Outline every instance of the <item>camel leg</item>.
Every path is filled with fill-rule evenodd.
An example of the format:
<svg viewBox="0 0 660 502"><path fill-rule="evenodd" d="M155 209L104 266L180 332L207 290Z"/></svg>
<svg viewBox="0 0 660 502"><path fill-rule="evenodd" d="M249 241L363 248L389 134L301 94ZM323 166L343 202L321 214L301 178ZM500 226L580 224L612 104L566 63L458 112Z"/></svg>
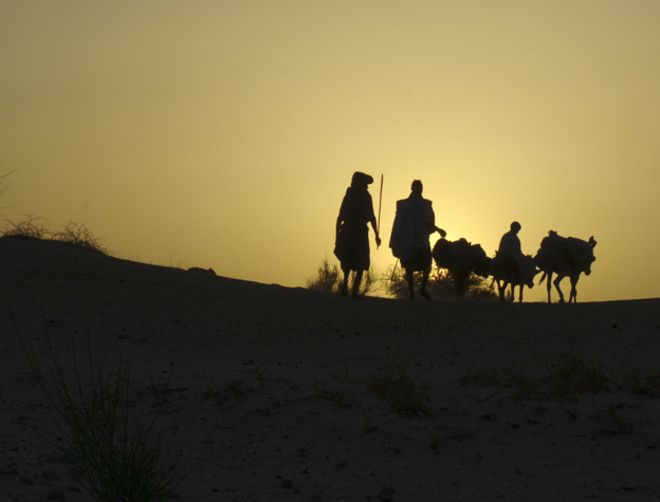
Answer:
<svg viewBox="0 0 660 502"><path fill-rule="evenodd" d="M576 303L577 301L577 293L576 286L579 278L579 274L577 275L571 275L570 277L571 289L569 299L569 303Z"/></svg>
<svg viewBox="0 0 660 502"><path fill-rule="evenodd" d="M499 298L500 302L503 302L504 300L505 295L506 283L502 283L504 282L499 280L497 282L498 286Z"/></svg>
<svg viewBox="0 0 660 502"><path fill-rule="evenodd" d="M469 271L467 274L462 274L461 279L460 286L460 290L461 300L465 300L467 292L468 292L467 288L467 284L469 275Z"/></svg>
<svg viewBox="0 0 660 502"><path fill-rule="evenodd" d="M352 290L352 297L357 298L359 294L359 289L361 281L363 274L363 270L357 270L354 277L353 281Z"/></svg>
<svg viewBox="0 0 660 502"><path fill-rule="evenodd" d="M463 299L464 291L464 286L466 278L465 277L463 273L461 272L462 273L458 273L454 276L455 280L455 289L457 300L461 300Z"/></svg>
<svg viewBox="0 0 660 502"><path fill-rule="evenodd" d="M559 303L564 303L565 301L563 293L560 288L560 283L564 276L558 274L556 278L553 282L558 293L560 298L559 299Z"/></svg>
<svg viewBox="0 0 660 502"><path fill-rule="evenodd" d="M522 303L523 301L523 292L524 286L525 285L521 284L519 286L519 303Z"/></svg>
<svg viewBox="0 0 660 502"><path fill-rule="evenodd" d="M551 283L552 276L552 272L548 272L546 278L547 282L546 286L548 299L548 303L551 303L551 293L552 281Z"/></svg>

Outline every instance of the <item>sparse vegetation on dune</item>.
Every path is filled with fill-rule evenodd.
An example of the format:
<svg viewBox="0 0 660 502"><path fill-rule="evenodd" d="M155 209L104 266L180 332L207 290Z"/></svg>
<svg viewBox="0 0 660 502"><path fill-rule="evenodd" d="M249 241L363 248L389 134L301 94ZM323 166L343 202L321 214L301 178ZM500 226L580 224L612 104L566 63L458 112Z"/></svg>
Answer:
<svg viewBox="0 0 660 502"><path fill-rule="evenodd" d="M654 398L660 398L660 371L655 371L654 373L648 374L633 373L629 375L630 385L632 391L638 394Z"/></svg>
<svg viewBox="0 0 660 502"><path fill-rule="evenodd" d="M430 274L427 286L427 290L433 299L448 300L455 300L456 296L456 290L450 273L443 269L434 268ZM398 265L394 265L388 269L381 278L385 291L391 296L395 298L407 299L409 295L408 287L405 276L404 270ZM497 298L493 285L489 281L471 273L466 282L466 299L478 301L495 301ZM414 290L419 290L421 283L421 274L414 274Z"/></svg>
<svg viewBox="0 0 660 502"><path fill-rule="evenodd" d="M584 395L601 393L609 391L613 386L622 384L613 373L609 373L601 366L575 354L561 354L550 358L543 367L536 371L527 371L520 368L514 363L499 367L472 367L460 377L459 383L463 385L472 385L502 387L508 387L513 389L513 396L517 399L575 401Z"/></svg>
<svg viewBox="0 0 660 502"><path fill-rule="evenodd" d="M99 502L157 502L172 494L172 489L186 477L181 455L173 455L168 452L164 433L157 427L164 400L162 396L148 414L139 416L133 405L130 367L121 361L113 367L108 367L105 360L93 357L91 345L87 348L86 363L82 364L75 348L70 352L72 365L66 367L56 356L47 333L48 355L46 360L39 359L30 346L23 341L23 348L29 362L31 370L50 412L51 422L58 439L49 441L61 460L93 500Z"/></svg>
<svg viewBox="0 0 660 502"><path fill-rule="evenodd" d="M84 248L89 250L106 254L107 252L102 244L100 239L93 235L91 231L87 228L85 224L69 221L62 229L52 233L51 238L57 241L62 242Z"/></svg>
<svg viewBox="0 0 660 502"><path fill-rule="evenodd" d="M310 290L328 294L338 293L340 289L343 279L343 273L336 264L331 264L326 257L318 268L315 276L307 280L306 287ZM363 274L359 292L360 295L366 295L370 293L374 293L378 288L378 282L375 278L377 274L371 269Z"/></svg>
<svg viewBox="0 0 660 502"><path fill-rule="evenodd" d="M12 171L0 175L0 195L2 195L7 189L7 185L8 179L11 175L14 172Z"/></svg>
<svg viewBox="0 0 660 502"><path fill-rule="evenodd" d="M17 221L7 220L4 230L2 232L2 237L17 237L24 238L47 239L50 235L50 231L47 227L45 218L32 216L29 216L23 220Z"/></svg>
<svg viewBox="0 0 660 502"><path fill-rule="evenodd" d="M429 388L412 377L405 361L400 358L391 358L384 361L379 373L371 377L368 384L368 390L382 399L389 405L392 411L404 417L433 417L433 412L430 405Z"/></svg>
<svg viewBox="0 0 660 502"><path fill-rule="evenodd" d="M341 284L341 272L336 264L331 264L326 257L317 270L317 276L307 280L306 287L311 290L323 293L337 293Z"/></svg>
<svg viewBox="0 0 660 502"><path fill-rule="evenodd" d="M54 231L49 229L46 218L41 217L29 216L24 219L19 221L7 220L5 227L1 234L2 237L32 238L34 239L51 240L68 244L103 254L107 254L108 252L103 245L101 239L93 235L84 223L77 223L71 220L59 230Z"/></svg>
<svg viewBox="0 0 660 502"><path fill-rule="evenodd" d="M372 268L363 275L360 291L361 295L383 291L389 296L396 298L407 299L409 294L404 271L398 264L392 266L378 278ZM307 280L306 287L310 290L328 294L339 293L343 278L343 274L338 265L331 263L326 257L318 268L315 276ZM427 290L434 299L447 300L455 300L456 296L454 284L450 274L445 270L434 268L429 278ZM471 273L467 281L466 288L466 299L474 301L493 301L498 298L493 286L489 281ZM415 290L419 290L421 278L421 274L414 274Z"/></svg>

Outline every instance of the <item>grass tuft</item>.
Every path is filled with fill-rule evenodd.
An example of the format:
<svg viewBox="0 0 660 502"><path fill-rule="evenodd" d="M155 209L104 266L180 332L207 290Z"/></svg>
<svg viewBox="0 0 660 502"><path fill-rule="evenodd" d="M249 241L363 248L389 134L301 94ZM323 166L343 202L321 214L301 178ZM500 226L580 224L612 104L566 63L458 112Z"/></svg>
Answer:
<svg viewBox="0 0 660 502"><path fill-rule="evenodd" d="M401 360L392 360L386 362L379 375L372 377L369 382L369 390L382 399L390 406L391 410L404 417L432 417L433 413L430 404L430 399L427 387L416 381L410 376L406 365Z"/></svg>
<svg viewBox="0 0 660 502"><path fill-rule="evenodd" d="M562 354L551 359L543 370L533 373L527 373L521 370L513 363L502 367L472 368L458 380L461 385L473 385L503 387L510 387L514 389L514 397L520 399L574 401L584 394L594 394L608 391L612 382L600 366L588 362L573 354Z"/></svg>
<svg viewBox="0 0 660 502"><path fill-rule="evenodd" d="M336 406L343 409L351 407L354 405L354 398L349 393L327 387L317 383L314 387L315 392L314 396L330 401Z"/></svg>
<svg viewBox="0 0 660 502"><path fill-rule="evenodd" d="M71 354L73 362L71 372L67 373L56 357L49 338L49 357L46 371L30 347L24 346L33 373L48 406L59 440L52 443L73 476L84 488L93 500L99 502L153 502L163 500L186 476L181 455L168 454L164 433L156 427L164 403L162 399L148 416L138 418L129 405L131 393L130 368L122 362L109 370L103 361L93 360L91 346L88 346L87 367L82 370L75 347Z"/></svg>
<svg viewBox="0 0 660 502"><path fill-rule="evenodd" d="M630 387L635 393L653 398L657 398L660 397L660 372L655 372L647 375L643 375L636 373L630 375Z"/></svg>

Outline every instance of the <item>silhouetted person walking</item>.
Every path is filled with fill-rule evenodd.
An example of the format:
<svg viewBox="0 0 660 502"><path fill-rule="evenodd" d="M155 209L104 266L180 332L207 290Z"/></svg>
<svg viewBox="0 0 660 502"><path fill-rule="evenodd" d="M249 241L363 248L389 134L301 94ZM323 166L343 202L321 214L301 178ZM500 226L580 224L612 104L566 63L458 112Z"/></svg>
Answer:
<svg viewBox="0 0 660 502"><path fill-rule="evenodd" d="M421 180L414 180L411 185L411 192L408 198L397 201L395 218L389 245L395 257L399 258L404 269L411 299L414 298L413 271L421 271L423 275L419 293L424 299L431 300L426 288L432 265L432 257L429 242L429 236L437 230L443 238L447 233L435 225L435 216L432 206L432 201L422 198L423 186Z"/></svg>
<svg viewBox="0 0 660 502"><path fill-rule="evenodd" d="M354 172L351 182L342 201L336 224L336 234L334 254L339 259L344 276L341 291L342 296L348 295L348 283L350 271L355 271L352 287L352 296L357 298L364 270L368 270L370 265L368 230L369 222L374 230L377 247L381 244L374 213L372 199L368 191L368 185L374 181L370 175L360 172Z"/></svg>

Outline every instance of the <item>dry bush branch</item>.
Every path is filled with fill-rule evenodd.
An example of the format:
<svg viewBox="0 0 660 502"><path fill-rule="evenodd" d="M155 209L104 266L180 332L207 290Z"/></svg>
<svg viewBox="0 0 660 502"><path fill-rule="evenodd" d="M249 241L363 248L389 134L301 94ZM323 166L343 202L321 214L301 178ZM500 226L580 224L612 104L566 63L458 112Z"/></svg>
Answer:
<svg viewBox="0 0 660 502"><path fill-rule="evenodd" d="M106 254L107 252L103 246L100 239L94 236L84 223L78 223L71 221L69 221L62 230L57 231L52 234L52 239L58 241L78 246L99 253Z"/></svg>
<svg viewBox="0 0 660 502"><path fill-rule="evenodd" d="M306 281L306 288L317 292L329 294L334 293L339 293L343 279L343 273L336 264L331 264L326 257L317 270L317 275L311 278ZM376 273L371 268L363 274L359 290L359 294L364 296L368 294L377 292L380 286L379 282L376 278Z"/></svg>
<svg viewBox="0 0 660 502"><path fill-rule="evenodd" d="M50 230L46 227L47 220L42 217L30 216L26 216L26 219L19 221L6 220L5 228L2 233L2 237L18 237L23 238L46 239L50 237Z"/></svg>
<svg viewBox="0 0 660 502"><path fill-rule="evenodd" d="M431 271L426 289L432 298L443 300L456 300L456 290L451 275L447 270L434 267ZM388 295L400 299L406 299L410 296L404 270L398 263L390 267L380 278L383 288ZM494 301L498 299L497 295L492 284L487 280L472 273L466 281L466 299L482 301ZM421 273L414 273L413 278L414 290L419 291L421 284Z"/></svg>

